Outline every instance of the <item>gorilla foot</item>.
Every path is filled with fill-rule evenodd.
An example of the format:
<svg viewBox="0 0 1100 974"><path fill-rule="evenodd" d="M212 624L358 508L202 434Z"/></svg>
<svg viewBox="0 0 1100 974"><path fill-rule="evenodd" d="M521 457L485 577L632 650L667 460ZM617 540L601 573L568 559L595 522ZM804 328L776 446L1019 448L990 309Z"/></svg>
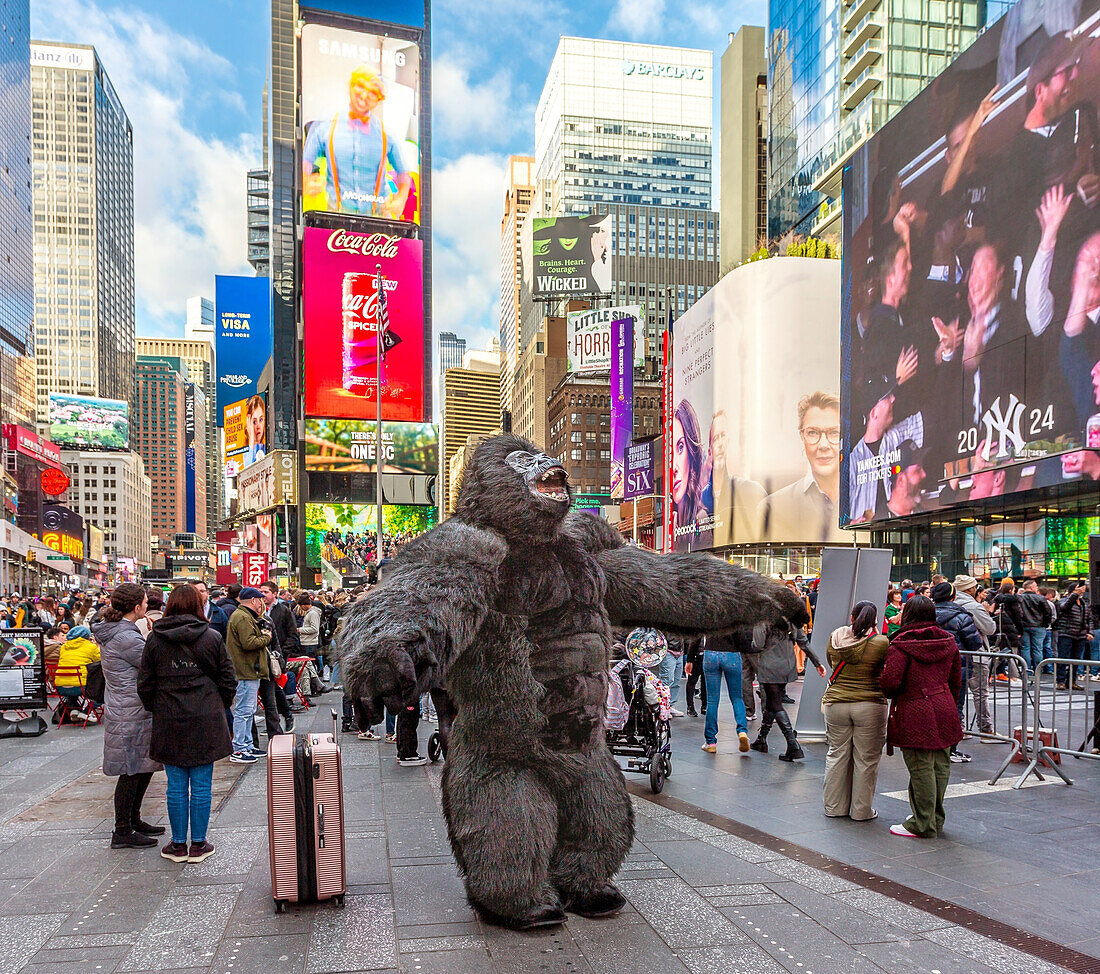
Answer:
<svg viewBox="0 0 1100 974"><path fill-rule="evenodd" d="M471 904L482 920L493 925L515 930L530 930L561 925L567 921L567 915L558 902L536 904L519 916L504 916L471 899Z"/></svg>
<svg viewBox="0 0 1100 974"><path fill-rule="evenodd" d="M610 917L620 912L627 900L612 882L599 883L591 892L567 897L565 905L569 911L587 918L594 919Z"/></svg>

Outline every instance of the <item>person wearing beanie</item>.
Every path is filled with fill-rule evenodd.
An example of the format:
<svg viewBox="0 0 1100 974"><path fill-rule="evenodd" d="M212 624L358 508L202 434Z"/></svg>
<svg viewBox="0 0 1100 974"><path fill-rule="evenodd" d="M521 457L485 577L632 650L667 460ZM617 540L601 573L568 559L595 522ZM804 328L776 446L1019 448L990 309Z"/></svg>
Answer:
<svg viewBox="0 0 1100 974"><path fill-rule="evenodd" d="M971 615L954 601L955 593L953 585L946 581L934 585L931 595L935 608L937 626L951 634L960 652L962 676L956 701L961 723L964 716L969 657L961 654L980 652L984 647ZM957 745L952 746L949 760L953 763L969 763L971 756L959 751Z"/></svg>
<svg viewBox="0 0 1100 974"><path fill-rule="evenodd" d="M971 616L982 642L982 650L989 651L989 639L996 631L996 624L986 606L977 600L978 581L970 575L960 574L954 578L955 602ZM988 702L990 666L988 658L978 656L968 660L969 667L964 666L964 678L972 697L979 730L983 734L993 733L993 725Z"/></svg>
<svg viewBox="0 0 1100 974"><path fill-rule="evenodd" d="M255 763L256 759L267 754L253 747L252 729L257 703L259 686L262 679L271 679L267 648L274 633L262 621L264 610L264 598L258 589L247 587L241 589L238 597L239 605L230 618L227 634L227 648L238 682L233 708L233 753L229 760L234 763Z"/></svg>

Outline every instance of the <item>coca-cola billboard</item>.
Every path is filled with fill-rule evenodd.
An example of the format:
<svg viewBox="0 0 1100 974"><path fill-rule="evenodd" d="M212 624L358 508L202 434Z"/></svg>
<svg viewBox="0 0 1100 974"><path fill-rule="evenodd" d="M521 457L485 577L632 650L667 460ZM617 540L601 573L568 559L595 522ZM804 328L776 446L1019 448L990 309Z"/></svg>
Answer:
<svg viewBox="0 0 1100 974"><path fill-rule="evenodd" d="M305 415L315 417L349 419L375 419L377 412L377 378L378 266L383 277L389 326L382 384L383 419L412 422L425 421L425 361L422 242L378 233L310 227L304 230L303 254L304 280L303 286Z"/></svg>

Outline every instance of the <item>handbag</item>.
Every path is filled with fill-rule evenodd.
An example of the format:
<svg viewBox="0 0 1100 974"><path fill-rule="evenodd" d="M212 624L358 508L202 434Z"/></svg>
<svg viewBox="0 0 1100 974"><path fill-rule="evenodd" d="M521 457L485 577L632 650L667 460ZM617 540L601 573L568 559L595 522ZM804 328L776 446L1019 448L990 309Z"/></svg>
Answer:
<svg viewBox="0 0 1100 974"><path fill-rule="evenodd" d="M86 674L84 682L84 695L86 699L98 705L104 704L105 695L105 678L102 671L102 666L100 662L91 662L86 667Z"/></svg>
<svg viewBox="0 0 1100 974"><path fill-rule="evenodd" d="M276 680L283 674L282 661L278 654L270 649L267 649L269 664L270 675L272 680Z"/></svg>

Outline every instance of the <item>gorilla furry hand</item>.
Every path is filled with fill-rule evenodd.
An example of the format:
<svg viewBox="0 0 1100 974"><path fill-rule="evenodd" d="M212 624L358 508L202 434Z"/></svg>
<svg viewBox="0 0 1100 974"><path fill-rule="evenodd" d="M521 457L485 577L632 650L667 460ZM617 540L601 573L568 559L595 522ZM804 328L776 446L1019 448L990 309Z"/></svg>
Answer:
<svg viewBox="0 0 1100 974"><path fill-rule="evenodd" d="M472 904L487 920L520 929L562 923L566 909L587 916L611 915L625 902L611 881L633 842L633 813L621 771L606 746L603 728L611 626L647 625L686 635L728 631L745 624L803 624L806 607L781 585L702 553L662 555L627 545L606 522L583 513L569 514L571 493L564 467L523 439L506 434L482 442L464 470L455 516L403 547L383 581L350 614L340 637L344 678L348 692L371 707L410 705L431 686L445 686L457 709L443 774L443 805L450 841Z"/></svg>

